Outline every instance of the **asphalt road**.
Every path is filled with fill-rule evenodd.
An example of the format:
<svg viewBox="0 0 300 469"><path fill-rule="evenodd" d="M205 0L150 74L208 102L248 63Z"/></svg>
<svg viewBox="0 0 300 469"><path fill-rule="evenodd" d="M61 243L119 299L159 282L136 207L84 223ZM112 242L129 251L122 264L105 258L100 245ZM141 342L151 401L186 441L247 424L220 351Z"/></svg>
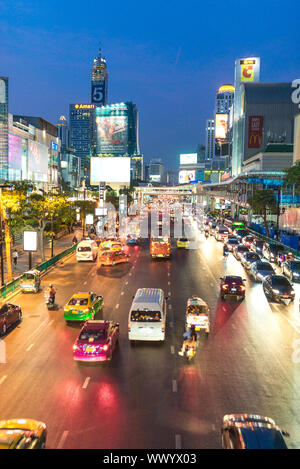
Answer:
<svg viewBox="0 0 300 469"><path fill-rule="evenodd" d="M6 346L6 364L0 364L0 418L34 418L46 422L48 430L47 448L189 449L187 448L221 448L220 430L223 414L235 412L257 413L271 417L291 434L286 444L292 448L300 448L300 352L298 364L291 358L297 356L293 344L298 338L300 347L300 319L298 305L300 288L296 287L295 305L288 306L267 302L260 284L252 283L241 264L231 254L224 260L222 253L223 244L199 234L199 248L194 250L179 250L173 245L171 260L151 261L148 242L138 247L128 247L131 263L99 269L92 263L76 263L75 255L59 265L44 278L41 286L45 289L50 282L57 286L57 302L60 306L59 311L47 311L43 294L18 294L10 302L22 305L24 321L8 333L3 339ZM63 307L74 292L93 291L104 296L104 309L99 318L117 320L120 324L120 343L111 363L85 364L72 361L72 347L81 327L66 325L63 316ZM160 287L168 297L167 339L163 344L139 344L133 347L129 345L127 329L128 314L133 295L138 287ZM211 310L211 331L208 338L201 337L194 363L188 364L178 354L182 341L186 300L194 293L206 300ZM246 301L221 301L219 294L219 277L225 273L239 274L247 279Z"/></svg>

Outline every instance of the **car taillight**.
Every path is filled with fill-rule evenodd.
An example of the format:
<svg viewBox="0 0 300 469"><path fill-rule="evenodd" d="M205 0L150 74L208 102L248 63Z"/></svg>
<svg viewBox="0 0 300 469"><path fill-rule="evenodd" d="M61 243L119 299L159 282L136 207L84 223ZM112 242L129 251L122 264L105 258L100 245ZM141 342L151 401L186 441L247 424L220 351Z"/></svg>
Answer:
<svg viewBox="0 0 300 469"><path fill-rule="evenodd" d="M229 285L225 284L223 285L222 286L223 289L227 289Z"/></svg>
<svg viewBox="0 0 300 469"><path fill-rule="evenodd" d="M164 323L161 327L162 332L165 332L165 325Z"/></svg>
<svg viewBox="0 0 300 469"><path fill-rule="evenodd" d="M102 349L105 351L107 351L109 347L107 344L105 344Z"/></svg>
<svg viewBox="0 0 300 469"><path fill-rule="evenodd" d="M243 291L245 290L245 286L240 286L240 290Z"/></svg>
<svg viewBox="0 0 300 469"><path fill-rule="evenodd" d="M132 330L131 329L131 324L132 323L128 322L128 331Z"/></svg>
<svg viewBox="0 0 300 469"><path fill-rule="evenodd" d="M79 348L78 347L75 343L73 346L73 351L75 351Z"/></svg>

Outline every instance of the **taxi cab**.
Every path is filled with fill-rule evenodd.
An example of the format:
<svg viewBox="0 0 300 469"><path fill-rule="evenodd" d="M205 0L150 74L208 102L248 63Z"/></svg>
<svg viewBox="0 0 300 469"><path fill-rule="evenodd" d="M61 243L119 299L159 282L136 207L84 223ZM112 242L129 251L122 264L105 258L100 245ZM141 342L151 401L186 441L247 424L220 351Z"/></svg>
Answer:
<svg viewBox="0 0 300 469"><path fill-rule="evenodd" d="M87 293L77 293L73 295L64 308L64 319L67 321L84 321L94 319L95 315L100 311L103 306L104 302L103 297L91 292Z"/></svg>
<svg viewBox="0 0 300 469"><path fill-rule="evenodd" d="M208 334L210 329L210 325L209 314L210 310L206 302L200 298L196 296L192 296L187 300L186 317L186 331L194 324L196 331L205 330L206 334Z"/></svg>
<svg viewBox="0 0 300 469"><path fill-rule="evenodd" d="M103 320L98 320L94 321L86 321L73 347L73 359L76 361L104 361L111 360L114 351L118 343L119 337L119 323Z"/></svg>
<svg viewBox="0 0 300 469"><path fill-rule="evenodd" d="M117 264L120 263L128 262L129 258L129 255L122 251L109 251L102 253L102 254L99 259L98 264L99 266L103 265L104 266L112 266Z"/></svg>
<svg viewBox="0 0 300 469"><path fill-rule="evenodd" d="M118 242L113 242L111 245L111 246L110 250L113 251L119 251L123 249L123 247L122 243Z"/></svg>
<svg viewBox="0 0 300 469"><path fill-rule="evenodd" d="M43 422L31 419L9 419L9 420L0 420L0 449L41 449L45 448L47 433L46 425Z"/></svg>
<svg viewBox="0 0 300 469"><path fill-rule="evenodd" d="M177 241L177 248L183 248L187 249L189 246L189 242L187 238L179 238Z"/></svg>

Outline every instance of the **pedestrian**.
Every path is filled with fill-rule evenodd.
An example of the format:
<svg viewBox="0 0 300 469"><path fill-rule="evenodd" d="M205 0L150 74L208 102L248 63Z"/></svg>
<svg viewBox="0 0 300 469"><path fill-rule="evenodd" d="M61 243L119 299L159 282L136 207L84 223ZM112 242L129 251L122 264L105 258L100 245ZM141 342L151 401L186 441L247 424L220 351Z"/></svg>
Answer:
<svg viewBox="0 0 300 469"><path fill-rule="evenodd" d="M17 264L18 256L18 252L15 248L12 254L13 260L15 267Z"/></svg>

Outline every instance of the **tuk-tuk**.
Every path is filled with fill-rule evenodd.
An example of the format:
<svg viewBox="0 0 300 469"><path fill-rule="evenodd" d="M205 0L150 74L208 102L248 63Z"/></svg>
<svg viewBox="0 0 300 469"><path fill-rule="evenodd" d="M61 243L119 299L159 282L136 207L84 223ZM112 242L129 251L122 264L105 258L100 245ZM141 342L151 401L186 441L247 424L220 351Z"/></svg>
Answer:
<svg viewBox="0 0 300 469"><path fill-rule="evenodd" d="M24 273L22 278L20 282L20 287L22 292L32 292L36 293L39 292L41 279L40 278L40 271L34 269Z"/></svg>
<svg viewBox="0 0 300 469"><path fill-rule="evenodd" d="M196 332L201 330L201 329L205 330L206 334L208 334L210 329L210 325L209 314L210 310L206 302L197 296L192 296L194 297L189 298L187 302L186 317L185 316L186 330L188 330L194 324Z"/></svg>

